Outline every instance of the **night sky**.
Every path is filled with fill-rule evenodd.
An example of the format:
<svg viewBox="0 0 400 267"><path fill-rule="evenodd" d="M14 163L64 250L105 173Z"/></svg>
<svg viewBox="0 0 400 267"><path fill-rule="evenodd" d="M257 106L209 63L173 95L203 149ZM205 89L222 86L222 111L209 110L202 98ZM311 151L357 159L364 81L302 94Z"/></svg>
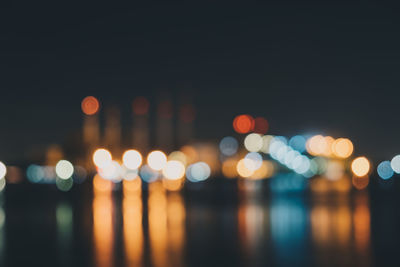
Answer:
<svg viewBox="0 0 400 267"><path fill-rule="evenodd" d="M216 5L202 3L180 4L158 4L115 8L110 6L50 6L13 6L0 8L0 116L2 120L0 135L0 159L13 160L23 157L36 146L63 142L67 136L80 130L82 120L80 102L85 95L96 95L106 105L118 104L122 109L125 122L129 121L131 102L139 94L154 99L159 92L169 92L173 95L192 94L198 111L196 136L202 139L216 139L232 133L231 121L236 114L245 113L269 118L271 134L293 135L300 133L320 133L337 137L349 137L354 141L356 154L365 154L370 158L387 159L400 152L399 92L400 88L400 18L397 10L376 1L362 1L353 4L336 2L275 1L264 5ZM130 125L124 123L124 130L129 130Z"/></svg>

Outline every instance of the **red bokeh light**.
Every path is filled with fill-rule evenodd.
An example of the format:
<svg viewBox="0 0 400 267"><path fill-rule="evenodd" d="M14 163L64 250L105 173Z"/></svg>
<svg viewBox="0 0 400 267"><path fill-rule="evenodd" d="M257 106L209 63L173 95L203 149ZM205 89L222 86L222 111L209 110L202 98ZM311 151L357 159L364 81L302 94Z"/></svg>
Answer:
<svg viewBox="0 0 400 267"><path fill-rule="evenodd" d="M81 107L84 114L89 115L93 115L97 113L100 107L99 101L93 96L88 96L84 98L81 103Z"/></svg>
<svg viewBox="0 0 400 267"><path fill-rule="evenodd" d="M254 127L254 132L257 133L262 134L266 134L269 128L269 124L267 120L265 118L261 117L258 117L254 119L255 126Z"/></svg>
<svg viewBox="0 0 400 267"><path fill-rule="evenodd" d="M236 132L242 134L247 133L253 130L254 128L254 120L252 116L244 114L245 115L239 115L236 117L235 118L233 122L233 127Z"/></svg>
<svg viewBox="0 0 400 267"><path fill-rule="evenodd" d="M148 113L149 109L149 101L144 97L140 96L140 97L135 98L133 102L133 111L135 115L144 115Z"/></svg>

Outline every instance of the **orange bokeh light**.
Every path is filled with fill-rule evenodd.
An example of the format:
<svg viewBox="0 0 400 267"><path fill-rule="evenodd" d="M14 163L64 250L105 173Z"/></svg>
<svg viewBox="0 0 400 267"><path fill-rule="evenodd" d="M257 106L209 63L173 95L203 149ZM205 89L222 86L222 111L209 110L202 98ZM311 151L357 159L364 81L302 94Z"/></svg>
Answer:
<svg viewBox="0 0 400 267"><path fill-rule="evenodd" d="M93 115L97 113L100 107L99 101L93 96L88 96L84 98L81 103L81 107L84 114L89 115Z"/></svg>
<svg viewBox="0 0 400 267"><path fill-rule="evenodd" d="M267 120L265 118L261 117L258 117L254 119L255 126L254 127L254 132L257 133L262 134L266 134L269 128L269 124Z"/></svg>
<svg viewBox="0 0 400 267"><path fill-rule="evenodd" d="M242 134L247 133L253 130L255 125L255 122L253 118L249 115L239 115L234 119L233 123L233 127L236 132Z"/></svg>

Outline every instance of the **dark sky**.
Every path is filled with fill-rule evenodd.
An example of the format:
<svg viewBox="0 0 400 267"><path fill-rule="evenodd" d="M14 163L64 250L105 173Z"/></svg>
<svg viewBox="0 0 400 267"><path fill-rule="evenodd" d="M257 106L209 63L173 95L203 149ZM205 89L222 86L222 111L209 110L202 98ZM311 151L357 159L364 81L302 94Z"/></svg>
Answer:
<svg viewBox="0 0 400 267"><path fill-rule="evenodd" d="M2 7L0 12L0 115L2 119L0 135L0 155L2 159L22 157L35 144L47 144L61 142L72 132L79 130L81 123L80 100L88 94L98 96L105 105L119 104L128 118L132 99L139 94L153 98L161 91L192 93L198 110L197 135L202 138L217 138L231 133L231 119L239 113L267 116L271 125L271 133L289 135L311 132L350 137L356 145L356 153L372 157L389 159L400 150L399 90L400 86L400 18L395 8L377 1L344 2L332 1L276 1L261 5L216 5L202 3L180 4L158 4L115 8L110 6L50 6L18 6Z"/></svg>

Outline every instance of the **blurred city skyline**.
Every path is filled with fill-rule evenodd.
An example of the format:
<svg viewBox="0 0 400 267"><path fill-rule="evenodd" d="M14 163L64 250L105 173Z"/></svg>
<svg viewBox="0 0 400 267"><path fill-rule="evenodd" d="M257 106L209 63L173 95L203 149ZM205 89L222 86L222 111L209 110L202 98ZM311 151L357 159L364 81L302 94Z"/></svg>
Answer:
<svg viewBox="0 0 400 267"><path fill-rule="evenodd" d="M4 118L0 139L0 157L5 160L17 160L35 147L64 142L69 135L79 132L82 126L81 101L87 95L97 96L105 107L115 105L121 108L123 128L129 130L129 124L133 98L142 95L149 98L154 108L156 98L159 92L170 92L171 96L177 98L182 94L191 95L197 111L196 126L196 138L216 140L233 133L232 120L236 115L245 113L268 118L271 134L291 136L301 133L307 133L349 137L357 148L357 153L380 159L392 157L399 152L398 137L400 130L396 118L399 82L397 78L400 40L397 33L399 22L396 13L388 6L370 2L346 4L332 2L324 4L309 2L298 5L288 2L277 2L266 5L246 6L235 5L210 7L195 4L183 5L167 5L159 4L119 9L85 6L80 8L59 6L14 6L2 9L1 22L5 25L1 40L1 87L0 111Z"/></svg>

